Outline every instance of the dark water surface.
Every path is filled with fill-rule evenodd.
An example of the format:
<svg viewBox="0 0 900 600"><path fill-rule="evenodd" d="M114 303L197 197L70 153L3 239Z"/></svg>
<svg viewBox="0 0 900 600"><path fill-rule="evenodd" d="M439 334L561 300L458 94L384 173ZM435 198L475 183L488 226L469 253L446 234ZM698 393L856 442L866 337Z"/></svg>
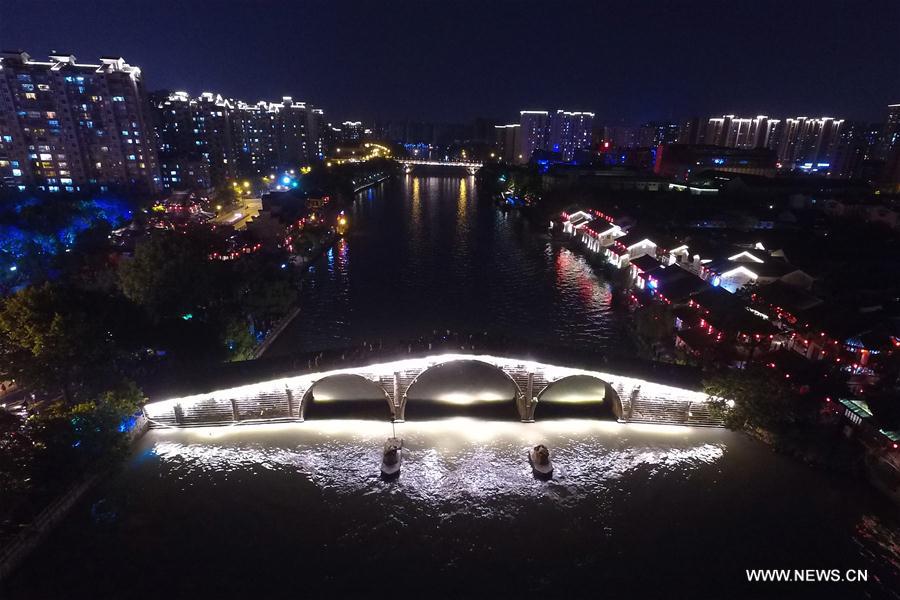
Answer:
<svg viewBox="0 0 900 600"><path fill-rule="evenodd" d="M392 594L413 594L417 597L573 598L836 598L887 597L897 575L887 544L897 540L896 523L877 516L886 508L865 492L777 455L740 435L721 430L637 425L598 421L552 421L530 424L455 419L398 425L407 448L399 481L385 482L378 475L381 443L390 431L390 424L347 420L150 432L123 472L90 495L23 568L7 591L9 598L196 598L381 597ZM745 584L744 568L868 568L868 584ZM556 469L553 482L535 481L526 460L526 449L540 440L551 446ZM113 525L95 525L90 518L90 504L103 496L117 508L120 518Z"/></svg>
<svg viewBox="0 0 900 600"><path fill-rule="evenodd" d="M150 432L123 470L90 493L0 592L0 598L429 598L900 598L900 536L895 511L860 482L812 470L740 435L723 430L617 424L611 421L569 420L516 423L511 408L509 421L491 421L460 418L397 425L407 445L400 479L387 483L378 476L381 444L390 433L389 423L353 420L311 420L301 424L222 427ZM488 202L477 202L474 178L405 178L363 194L352 208L353 233L316 270L303 291L303 312L271 349L276 354L421 334L434 328L485 329L518 338L533 336L549 344L579 344L597 351L626 352L616 314L609 307L610 290L581 258L530 233L517 215L500 213ZM868 569L869 583L746 584L745 568ZM526 449L540 441L550 446L556 468L552 482L536 482L526 461ZM94 524L90 506L103 497L118 510L113 524Z"/></svg>
<svg viewBox="0 0 900 600"><path fill-rule="evenodd" d="M424 177L404 176L360 193L349 211L351 233L317 265L303 285L300 314L267 351L266 357L345 346L364 341L414 339L440 329L467 332L485 331L513 339L533 340L551 346L573 346L615 354L628 353L632 350L620 334L620 323L610 306L610 287L596 277L582 257L551 243L546 236L535 234L519 214L499 212L489 200L479 199L475 177Z"/></svg>

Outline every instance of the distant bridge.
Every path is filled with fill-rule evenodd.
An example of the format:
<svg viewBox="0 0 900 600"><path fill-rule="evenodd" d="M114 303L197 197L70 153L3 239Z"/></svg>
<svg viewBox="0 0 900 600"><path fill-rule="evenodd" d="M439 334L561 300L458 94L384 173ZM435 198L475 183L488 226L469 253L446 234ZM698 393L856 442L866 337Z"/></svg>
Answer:
<svg viewBox="0 0 900 600"><path fill-rule="evenodd" d="M468 171L470 175L474 175L479 169L483 167L483 163L476 161L454 160L411 159L398 158L397 162L402 164L406 173L410 173L414 166L428 166L457 167L464 168Z"/></svg>
<svg viewBox="0 0 900 600"><path fill-rule="evenodd" d="M551 404L571 406L577 404L591 416L612 415L617 421L700 426L722 426L721 421L710 415L707 395L699 392L609 373L549 365L532 361L488 355L443 354L419 358L405 359L371 365L304 374L194 395L147 403L143 409L152 426L189 426L277 420L298 420L315 419L320 405L335 404L334 399L316 397L317 387L326 382L339 380L367 386L372 397L384 400L364 400L380 418L402 420L424 415L425 404L442 405L446 412L482 404L504 405L508 401L510 416L527 423L551 414ZM470 392L450 393L433 399L409 398L420 379L443 367L461 363L476 363L481 368L495 371L514 392L514 398L484 398ZM589 398L544 393L562 389L575 378L589 382L600 392ZM460 390L465 390L467 381L460 381Z"/></svg>

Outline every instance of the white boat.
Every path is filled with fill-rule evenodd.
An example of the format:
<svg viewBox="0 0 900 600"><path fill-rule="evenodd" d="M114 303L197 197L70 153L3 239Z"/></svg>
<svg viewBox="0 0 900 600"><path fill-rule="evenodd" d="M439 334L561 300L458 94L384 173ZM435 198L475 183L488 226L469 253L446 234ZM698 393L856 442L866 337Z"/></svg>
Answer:
<svg viewBox="0 0 900 600"><path fill-rule="evenodd" d="M381 465L381 472L383 477L393 477L399 474L401 466L401 457L403 441L395 437L392 437L387 439L384 445L383 455Z"/></svg>
<svg viewBox="0 0 900 600"><path fill-rule="evenodd" d="M553 473L553 466L549 456L549 451L546 446L540 444L529 450L528 455L533 471L534 475L539 478L550 478Z"/></svg>

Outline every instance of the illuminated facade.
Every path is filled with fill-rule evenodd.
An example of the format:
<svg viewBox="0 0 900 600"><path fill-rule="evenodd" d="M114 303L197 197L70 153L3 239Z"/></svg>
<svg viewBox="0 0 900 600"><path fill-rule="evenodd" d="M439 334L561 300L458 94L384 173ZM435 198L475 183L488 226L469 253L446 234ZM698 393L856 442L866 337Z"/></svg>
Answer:
<svg viewBox="0 0 900 600"><path fill-rule="evenodd" d="M520 111L519 136L520 147L516 156L517 162L528 162L536 150L541 150L559 153L564 161L569 161L573 159L577 150L591 147L594 114L587 112L574 112L559 110L552 114L547 111L527 111Z"/></svg>
<svg viewBox="0 0 900 600"><path fill-rule="evenodd" d="M163 187L175 189L204 189L224 184L227 179L234 176L235 165L231 133L231 103L220 96L206 93L197 98L191 98L186 92L176 92L153 100L155 125L159 140L159 156Z"/></svg>
<svg viewBox="0 0 900 600"><path fill-rule="evenodd" d="M511 163L517 162L521 140L520 139L521 126L519 124L495 125L495 144L500 158L506 162Z"/></svg>
<svg viewBox="0 0 900 600"><path fill-rule="evenodd" d="M884 179L885 186L889 191L894 192L900 189L900 104L894 104L888 106L888 117L883 130L882 137L882 148L886 161Z"/></svg>
<svg viewBox="0 0 900 600"><path fill-rule="evenodd" d="M286 96L279 102L262 101L252 104L225 99L216 94L206 93L194 98L184 92L176 92L153 99L155 123L158 134L164 188L199 189L219 186L235 176L264 176L282 169L297 168L322 156L324 146L321 136L322 111Z"/></svg>
<svg viewBox="0 0 900 600"><path fill-rule="evenodd" d="M309 106L305 103L295 101L290 97L284 97L280 103L258 102L252 105L238 101L232 113L232 127L238 171L242 175L263 175L281 169L297 167L324 156L325 147L324 138L326 132L323 111Z"/></svg>
<svg viewBox="0 0 900 600"><path fill-rule="evenodd" d="M572 112L559 110L550 117L548 141L548 149L561 154L564 161L571 161L574 157L577 150L591 147L592 131L594 114L587 112Z"/></svg>
<svg viewBox="0 0 900 600"><path fill-rule="evenodd" d="M837 154L841 139L840 135L844 120L827 117L817 118L798 117L786 119L783 135L778 148L778 160L787 167L796 167L806 170L827 170Z"/></svg>
<svg viewBox="0 0 900 600"><path fill-rule="evenodd" d="M147 99L139 68L130 65L121 58L101 58L99 64L81 64L71 55L54 54L48 61L35 61L25 52L0 52L0 180L5 186L54 192L113 185L143 185L149 190L157 190L160 184L155 135L150 124Z"/></svg>
<svg viewBox="0 0 900 600"><path fill-rule="evenodd" d="M675 143L680 136L680 129L679 124L671 122L654 122L645 123L641 125L637 133L637 146L647 148L654 148L663 144Z"/></svg>
<svg viewBox="0 0 900 600"><path fill-rule="evenodd" d="M517 161L522 162L527 162L531 157L535 150L542 150L547 148L547 144L549 117L548 111L533 111L527 110L520 112L520 140L521 146L517 156Z"/></svg>
<svg viewBox="0 0 900 600"><path fill-rule="evenodd" d="M749 149L756 148L777 148L780 140L779 135L783 126L781 120L762 115L751 118L736 117L735 115L726 115L709 119L703 140L705 144L724 147Z"/></svg>

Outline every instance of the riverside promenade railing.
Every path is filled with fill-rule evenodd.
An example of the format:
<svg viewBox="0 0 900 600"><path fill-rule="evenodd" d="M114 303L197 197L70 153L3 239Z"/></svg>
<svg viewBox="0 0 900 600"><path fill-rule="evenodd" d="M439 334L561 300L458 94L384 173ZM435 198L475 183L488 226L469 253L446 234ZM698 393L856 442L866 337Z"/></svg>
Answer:
<svg viewBox="0 0 900 600"><path fill-rule="evenodd" d="M34 550L82 497L105 475L106 471L101 470L86 476L63 492L44 508L21 530L7 543L0 547L0 581L8 577L23 560ZM128 431L129 442L133 443L147 431L149 424L143 414L137 413L133 418L132 426Z"/></svg>
<svg viewBox="0 0 900 600"><path fill-rule="evenodd" d="M71 487L45 508L9 543L0 549L0 581L6 578L45 537L62 519L76 502L93 486L103 474L95 473Z"/></svg>

